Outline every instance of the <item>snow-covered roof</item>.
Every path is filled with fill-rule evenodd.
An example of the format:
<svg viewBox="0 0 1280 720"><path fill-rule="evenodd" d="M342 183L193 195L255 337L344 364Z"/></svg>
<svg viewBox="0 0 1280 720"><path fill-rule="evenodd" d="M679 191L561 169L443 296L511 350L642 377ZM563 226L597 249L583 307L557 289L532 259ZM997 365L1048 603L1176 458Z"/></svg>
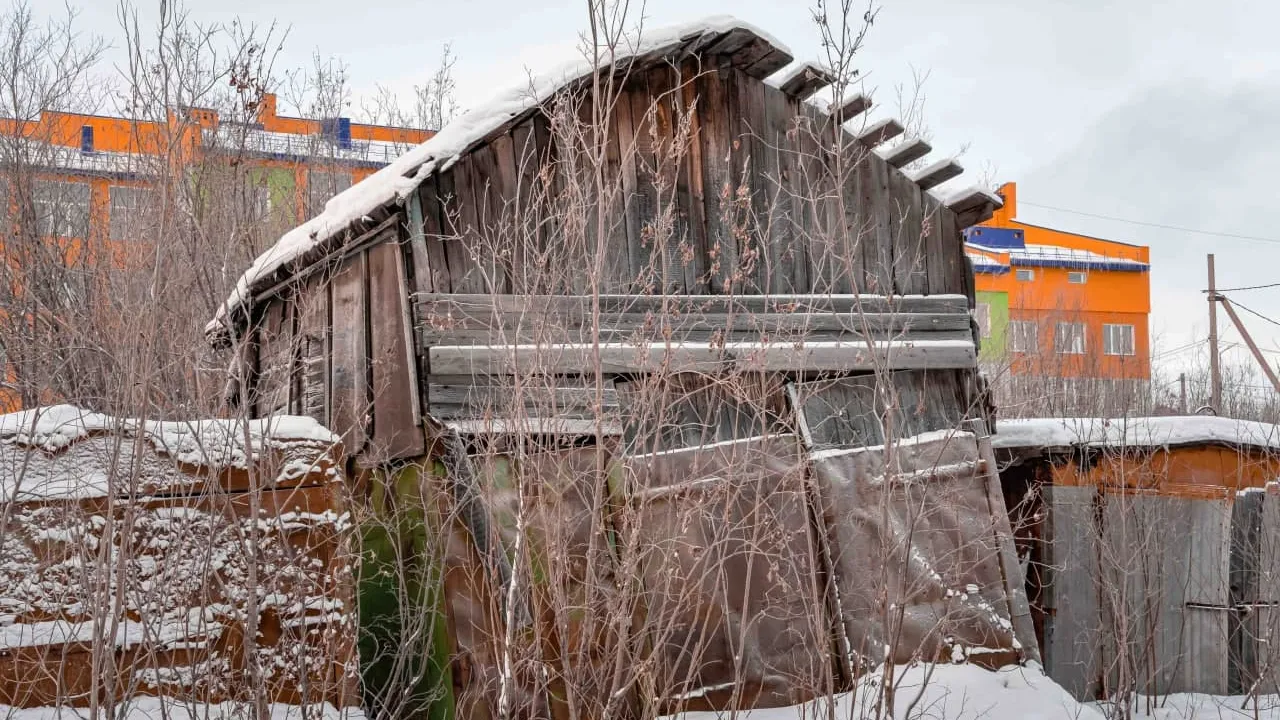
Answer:
<svg viewBox="0 0 1280 720"><path fill-rule="evenodd" d="M1173 416L1169 417L1096 418L1046 418L1001 420L997 422L997 431L993 438L993 445L997 448L1141 447L1145 448L1205 444L1223 444L1280 450L1280 425L1213 416Z"/></svg>
<svg viewBox="0 0 1280 720"><path fill-rule="evenodd" d="M1010 266L1051 267L1061 267L1077 269L1097 269L1131 271L1140 271L1149 269L1149 264L1135 260L1110 256L1091 251L1047 244L1027 244L1023 247L1011 247L988 246L979 243L967 242L967 247L985 252L1009 255ZM986 265L1006 267L996 258L986 257Z"/></svg>
<svg viewBox="0 0 1280 720"><path fill-rule="evenodd" d="M392 163L329 200L322 213L286 233L274 246L258 257L240 279L205 331L215 337L225 330L225 320L242 303L250 300L258 284L292 261L307 253L382 206L404 200L423 180L436 171L448 169L463 153L512 121L542 105L567 86L590 76L597 68L585 57L540 75L533 76L458 117L427 141L411 148ZM737 29L754 34L782 52L790 54L785 45L761 29L731 16L717 16L687 23L645 30L637 37L623 38L611 59L616 65L644 55L659 54L666 48L673 50L689 45L697 46Z"/></svg>
<svg viewBox="0 0 1280 720"><path fill-rule="evenodd" d="M245 467L251 462L258 462L266 450L281 450L288 456L276 480L297 479L319 469L318 460L340 443L340 438L309 417L278 416L252 420L211 419L188 421L140 421L93 413L71 405L58 405L0 415L0 500L100 496L111 493L114 484L137 480L151 488L193 482L178 466L216 470ZM140 453L132 453L137 441L146 442Z"/></svg>
<svg viewBox="0 0 1280 720"><path fill-rule="evenodd" d="M971 262L975 271L997 274L1009 272L1009 265L1001 263L998 259L978 253L969 252L965 254Z"/></svg>
<svg viewBox="0 0 1280 720"><path fill-rule="evenodd" d="M357 163L384 166L392 162L417 144L386 141L352 139L345 147L323 136L270 131L224 123L217 128L203 131L206 146L242 149L248 152L291 158L323 159L336 162Z"/></svg>

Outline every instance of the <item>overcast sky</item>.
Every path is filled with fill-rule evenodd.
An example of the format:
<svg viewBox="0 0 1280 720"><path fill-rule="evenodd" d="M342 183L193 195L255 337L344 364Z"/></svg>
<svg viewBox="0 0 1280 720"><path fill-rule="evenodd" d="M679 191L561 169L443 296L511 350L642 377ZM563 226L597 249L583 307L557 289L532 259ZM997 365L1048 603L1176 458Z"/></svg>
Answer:
<svg viewBox="0 0 1280 720"><path fill-rule="evenodd" d="M927 72L925 116L938 154L965 149L966 179L976 183L991 168L995 179L1018 181L1021 220L1152 246L1153 332L1163 353L1206 337L1205 252L1216 252L1220 287L1280 282L1280 240L1273 180L1280 152L1280 46L1273 37L1280 22L1280 3L1234 0L1212 4L1178 0L885 0L860 64L883 114L894 112L894 87L911 84L915 72ZM482 101L490 92L567 57L584 23L582 0L451 0L222 0L193 7L193 16L203 21L280 22L290 33L280 67L304 67L313 53L342 58L359 93L379 83L404 91L429 77L444 43L451 42L459 59L455 73L463 107ZM644 13L650 26L688 21L704 15L730 13L757 24L787 43L799 59L818 58L817 34L809 17L812 0L649 0ZM1036 207L1030 203L1150 223L1269 238L1274 242L1240 240L1148 227ZM1262 314L1280 319L1280 288L1232 294ZM87 27L111 28L115 10L107 0L80 1ZM1265 349L1280 352L1280 327L1246 314L1246 322ZM60 7L63 0L34 0L37 9ZM1224 338L1238 343L1237 333L1227 328Z"/></svg>

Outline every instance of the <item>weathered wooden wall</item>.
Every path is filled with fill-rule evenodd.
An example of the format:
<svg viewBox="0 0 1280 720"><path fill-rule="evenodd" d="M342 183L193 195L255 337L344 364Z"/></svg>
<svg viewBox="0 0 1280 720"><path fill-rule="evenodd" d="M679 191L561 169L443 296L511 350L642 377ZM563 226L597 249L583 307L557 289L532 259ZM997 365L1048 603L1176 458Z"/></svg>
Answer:
<svg viewBox="0 0 1280 720"><path fill-rule="evenodd" d="M569 374L546 392L565 408L555 432L582 432L595 410L574 390L596 383L582 372L588 354L614 373L643 372L672 361L671 348L653 348L647 365L626 348L587 349L596 326L603 341L680 339L678 361L712 368L723 361L725 339L753 343L786 337L809 345L790 354L775 346L764 363L775 369L865 372L887 364L897 368L957 368L955 397L974 363L972 347L928 347L926 340L971 340L972 275L963 256L961 230L990 209L979 197L947 208L927 190L959 169L944 161L911 176L901 167L928 146L911 141L889 152L872 150L903 131L895 122L879 122L857 133L869 103L859 95L827 115L806 98L825 82L820 73L801 73L776 87L762 81L788 59L751 33L735 33L675 65L660 57L634 63L616 76L616 99L602 124L590 118L590 94L570 87L553 103L520 116L427 176L401 207L387 206L365 218L329 256L258 297L242 360L247 399L258 414L287 410L312 416L341 431L352 455L371 461L420 455L424 415L479 429L480 411L511 372ZM512 367L506 344L574 341L548 367L547 352ZM568 308L592 293L611 294L619 305L594 326L589 312ZM572 294L555 318L531 318L525 305ZM671 306L670 297L733 296L722 308ZM847 298L823 308L787 302L787 298L835 295ZM494 376L471 397L461 394L459 377ZM860 349L859 343L901 341L893 352Z"/></svg>
<svg viewBox="0 0 1280 720"><path fill-rule="evenodd" d="M1128 682L1147 695L1173 692L1242 693L1261 677L1262 687L1274 682L1274 664L1264 646L1277 634L1269 610L1276 594L1269 580L1280 526L1275 524L1274 496L1261 489L1275 474L1277 458L1261 448L1200 445L1180 447L1114 450L1095 448L1075 453L1030 451L1035 457L1004 457L1020 463L1019 473L1039 467L1034 474L1043 484L1006 499L1011 506L1026 502L1025 516L1044 515L1044 524L1021 529L1040 536L1022 538L1022 545L1039 547L1039 586L1028 591L1043 598L1043 646L1047 673L1079 698L1097 698Z"/></svg>
<svg viewBox="0 0 1280 720"><path fill-rule="evenodd" d="M605 162L598 192L575 187L593 181L578 155L586 142L540 112L530 116L422 182L418 195L425 244L416 260L416 287L420 292L526 294L569 292L688 294L804 294L809 293L964 294L969 290L960 227L964 221L872 148L883 135L860 139L829 116L734 66L730 57L705 56L677 67L656 66L626 78L605 129ZM555 222L573 211L590 221L604 215L602 238L591 221L581 228ZM598 255L602 273L594 285L587 276Z"/></svg>

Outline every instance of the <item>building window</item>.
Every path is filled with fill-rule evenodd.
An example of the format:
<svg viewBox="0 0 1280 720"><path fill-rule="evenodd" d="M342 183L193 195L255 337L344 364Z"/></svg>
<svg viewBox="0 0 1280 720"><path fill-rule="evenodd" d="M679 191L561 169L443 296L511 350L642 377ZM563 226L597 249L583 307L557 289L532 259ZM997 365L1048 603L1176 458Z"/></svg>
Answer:
<svg viewBox="0 0 1280 720"><path fill-rule="evenodd" d="M113 186L109 190L110 201L109 216L109 238L114 241L137 240L144 232L149 211L154 207L154 191L146 188Z"/></svg>
<svg viewBox="0 0 1280 720"><path fill-rule="evenodd" d="M981 338L987 338L991 337L991 306L987 303L979 302L975 304L974 313L974 317L979 329Z"/></svg>
<svg viewBox="0 0 1280 720"><path fill-rule="evenodd" d="M1087 273L1079 271L1068 272L1067 278L1069 284L1085 284L1087 281Z"/></svg>
<svg viewBox="0 0 1280 720"><path fill-rule="evenodd" d="M1033 353L1038 351L1038 327L1034 321L1011 321L1008 325L1008 338L1010 351L1021 353Z"/></svg>
<svg viewBox="0 0 1280 720"><path fill-rule="evenodd" d="M1084 354L1086 345L1086 326L1082 323L1065 323L1061 322L1056 324L1055 339L1055 353L1060 354Z"/></svg>
<svg viewBox="0 0 1280 720"><path fill-rule="evenodd" d="M1136 354L1135 343L1135 331L1133 325L1121 324L1103 324L1104 344L1104 355L1131 356Z"/></svg>
<svg viewBox="0 0 1280 720"><path fill-rule="evenodd" d="M87 237L89 226L90 184L82 182L38 181L33 184L32 199L39 235L47 237Z"/></svg>
<svg viewBox="0 0 1280 720"><path fill-rule="evenodd" d="M308 174L308 211L313 214L317 214L323 210L325 202L341 192L351 187L352 183L352 176L349 172L325 171L310 170Z"/></svg>
<svg viewBox="0 0 1280 720"><path fill-rule="evenodd" d="M1026 282L1034 281L1035 277L1035 273L1034 270L1028 269L1017 269L1015 272L1015 277L1017 281Z"/></svg>

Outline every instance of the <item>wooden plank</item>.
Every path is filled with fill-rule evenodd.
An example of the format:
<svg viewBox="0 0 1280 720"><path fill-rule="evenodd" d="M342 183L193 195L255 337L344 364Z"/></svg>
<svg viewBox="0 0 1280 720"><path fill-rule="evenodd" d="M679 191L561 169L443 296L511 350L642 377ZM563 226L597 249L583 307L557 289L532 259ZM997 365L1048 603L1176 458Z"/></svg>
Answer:
<svg viewBox="0 0 1280 720"><path fill-rule="evenodd" d="M807 99L819 90L832 84L836 79L835 75L829 70L812 62L807 62L798 66L783 77L779 78L777 83L780 90L788 96L800 100Z"/></svg>
<svg viewBox="0 0 1280 720"><path fill-rule="evenodd" d="M420 185L416 194L419 199L423 232L427 258L426 263L429 274L428 278L418 280L419 283L429 285L434 292L453 292L446 248L449 241L445 228L447 223L442 216L444 210L440 195L439 183L440 175L433 175Z"/></svg>
<svg viewBox="0 0 1280 720"><path fill-rule="evenodd" d="M703 175L705 237L707 255L709 292L729 294L737 290L735 280L739 251L732 227L736 217L735 202L739 181L741 147L737 132L736 72L731 68L723 67L703 74L698 80L699 92L700 140Z"/></svg>
<svg viewBox="0 0 1280 720"><path fill-rule="evenodd" d="M490 291L474 254L480 251L479 219L475 193L472 184L472 154L465 154L447 173L440 174L442 191L446 191L443 215L448 221L447 230L450 234L446 248L453 292L481 293Z"/></svg>
<svg viewBox="0 0 1280 720"><path fill-rule="evenodd" d="M803 203L794 191L799 160L796 147L788 131L794 126L796 105L790 98L765 85L765 143L764 168L766 186L760 190L767 199L765 219L766 224L761 233L764 242L768 243L771 259L775 264L766 293L804 293L810 290L809 268L810 264L806 243L800 241L799 224L804 213Z"/></svg>
<svg viewBox="0 0 1280 720"><path fill-rule="evenodd" d="M833 280L830 286L834 292L855 294L865 287L867 274L864 243L857 217L858 164L865 162L869 153L851 140L834 120L806 104L799 104L799 108L809 117L817 139L821 173L818 178L817 197L821 198L817 208L822 217L820 225L829 237L828 243L832 250Z"/></svg>
<svg viewBox="0 0 1280 720"><path fill-rule="evenodd" d="M1097 590L1099 553L1095 512L1096 488L1046 485L1043 490L1048 518L1044 546L1047 551L1044 567L1047 611L1051 620L1046 628L1044 653L1046 673L1080 701L1097 697L1099 672L1105 661L1101 652L1101 612Z"/></svg>
<svg viewBox="0 0 1280 720"><path fill-rule="evenodd" d="M628 199L626 224L637 229L636 235L628 234L628 240L631 271L641 288L661 288L661 255L655 254L655 237L660 223L657 215L659 198L657 186L655 145L656 135L655 123L657 110L648 91L648 74L640 73L629 82L627 95L631 104L630 118L634 135L633 165L635 176L631 182L634 192Z"/></svg>
<svg viewBox="0 0 1280 720"><path fill-rule="evenodd" d="M947 269L948 281L942 292L954 292L973 297L973 273L964 252L964 240L958 220L953 212L944 207L941 212L943 236L943 257Z"/></svg>
<svg viewBox="0 0 1280 720"><path fill-rule="evenodd" d="M518 277L522 287L527 284L525 280L529 271L524 265L526 257L523 251L523 237L529 218L516 212L520 182L517 167L513 136L509 132L494 136L488 147L491 152L492 164L487 169L489 180L489 195L487 204L490 230L496 245L495 263L500 269L504 292L513 292Z"/></svg>
<svg viewBox="0 0 1280 720"><path fill-rule="evenodd" d="M440 228L444 253L449 274L448 284L452 292L465 293L484 292L483 285L477 281L464 234L466 227L463 223L460 210L462 201L458 194L469 194L464 176L459 176L459 164L437 174ZM460 186L458 182L461 177L463 181Z"/></svg>
<svg viewBox="0 0 1280 720"><path fill-rule="evenodd" d="M973 186L949 196L944 203L953 212L960 214L981 209L987 206L994 208L1001 206L1002 202L999 197L984 188L977 186Z"/></svg>
<svg viewBox="0 0 1280 720"><path fill-rule="evenodd" d="M748 73L751 77L759 79L766 77L790 62L790 59L781 65L769 70L770 65L776 61L775 53L776 49L771 42L759 36L754 36L743 46L729 55L730 62L733 67Z"/></svg>
<svg viewBox="0 0 1280 720"><path fill-rule="evenodd" d="M264 309L259 332L259 371L255 385L257 402L257 416L262 417L278 413L287 413L291 411L290 398L294 372L294 362L291 326L291 300L278 296L274 301L267 303Z"/></svg>
<svg viewBox="0 0 1280 720"><path fill-rule="evenodd" d="M931 145L922 138L912 138L882 153L882 158L893 168L899 169L922 158L932 151Z"/></svg>
<svg viewBox="0 0 1280 720"><path fill-rule="evenodd" d="M963 168L956 160L949 158L944 158L912 174L911 179L920 187L922 191L931 189L963 173Z"/></svg>
<svg viewBox="0 0 1280 720"><path fill-rule="evenodd" d="M568 343L433 346L429 351L431 369L441 374L581 373L590 371L609 374L666 372L771 371L869 371L886 366L895 369L976 368L976 353L972 343L959 340L933 341L836 341L797 343L740 342Z"/></svg>
<svg viewBox="0 0 1280 720"><path fill-rule="evenodd" d="M717 339L740 341L759 340L803 342L821 340L889 339L916 340L966 340L972 338L969 315L893 314L867 314L859 315L779 313L747 313L658 316L648 313L604 314L600 317L598 339L607 342L644 342L668 337L681 341L710 341ZM591 317L545 319L515 317L494 319L481 316L472 318L456 316L452 322L418 326L417 335L420 345L530 343L539 341L584 342L593 337Z"/></svg>
<svg viewBox="0 0 1280 720"><path fill-rule="evenodd" d="M431 292L435 291L430 258L425 235L421 196L421 192L412 192L406 200L405 234L408 250L412 259L410 266L412 269L414 292Z"/></svg>
<svg viewBox="0 0 1280 720"><path fill-rule="evenodd" d="M811 291L844 294L856 291L856 280L849 271L844 244L848 238L844 225L844 219L833 216L831 206L835 177L827 157L830 151L826 146L822 118L802 103L795 103L796 121L794 130L795 146L798 157L798 177L793 189L803 210L799 230L807 240L804 244L804 252L808 260Z"/></svg>
<svg viewBox="0 0 1280 720"><path fill-rule="evenodd" d="M686 283L686 252L690 238L688 213L690 204L686 174L683 170L687 139L678 137L673 94L675 87L672 67L660 66L647 70L649 100L652 110L652 129L655 140L655 166L658 188L666 188L666 198L658 191L655 212L655 243L652 256L656 267L661 267L657 274L660 292L678 294L693 291Z"/></svg>
<svg viewBox="0 0 1280 720"><path fill-rule="evenodd" d="M704 58L720 55L731 56L752 41L758 38L757 34L745 28L735 28L705 48L702 54Z"/></svg>
<svg viewBox="0 0 1280 720"><path fill-rule="evenodd" d="M844 99L832 109L831 113L838 123L843 123L865 112L871 108L872 104L870 97L860 92L856 92Z"/></svg>
<svg viewBox="0 0 1280 720"><path fill-rule="evenodd" d="M407 294L404 283L403 260L395 237L389 234L385 241L371 248L368 253L371 376L373 388L373 431L367 457L376 462L420 456L424 453L424 435L419 426L420 417L417 407L416 365L409 337L405 301Z"/></svg>
<svg viewBox="0 0 1280 720"><path fill-rule="evenodd" d="M922 294L928 291L927 277L920 194L919 189L898 170L888 166L887 173L892 201L893 224L894 286L895 292L906 294Z"/></svg>
<svg viewBox="0 0 1280 720"><path fill-rule="evenodd" d="M471 162L466 163L470 180L471 198L464 198L463 217L469 217L466 207L474 208L474 218L469 218L472 222L473 232L468 234L468 246L482 273L482 281L487 291L495 293L510 293L506 261L508 248L504 244L509 234L504 232L503 187L496 159L497 147L491 142L476 148L466 156ZM494 136L494 142L504 136Z"/></svg>
<svg viewBox="0 0 1280 720"><path fill-rule="evenodd" d="M632 114L636 96L647 94L647 87L642 78L632 78L622 89L622 93L613 110L612 123L619 154L619 166L618 171L622 197L618 210L620 214L625 243L619 262L624 262L627 269L628 282L626 292L639 292L643 284L644 266L640 259L643 241L642 224L635 200L638 198L638 151L636 131L637 123Z"/></svg>
<svg viewBox="0 0 1280 720"><path fill-rule="evenodd" d="M429 413L438 420L476 419L487 417L509 417L513 419L540 417L551 417L590 420L601 417L617 423L618 399L613 379L602 379L602 406L598 412L595 407L597 389L593 378L578 376L545 377L535 376L515 378L510 376L433 375L428 377Z"/></svg>
<svg viewBox="0 0 1280 720"><path fill-rule="evenodd" d="M750 312L808 313L823 312L850 313L924 313L928 314L967 313L968 298L958 293L923 296L904 296L860 294L785 294L728 296L718 295L619 295L603 294L595 298L584 295L500 295L458 294L416 294L413 301L424 304L442 304L446 311L455 312L457 307L467 314L483 312L538 314L584 312L597 300L604 313L640 313L649 312L671 314Z"/></svg>
<svg viewBox="0 0 1280 720"><path fill-rule="evenodd" d="M767 156L769 151L761 134L765 125L765 87L763 83L738 74L735 79L729 111L734 144L742 150L736 159L734 171L742 171L734 198L736 219L731 234L738 236L738 291L749 293L763 293L776 284L774 274L779 268L778 248L764 245L768 238L758 233L758 222L769 213L767 202ZM744 188L747 193L745 197L741 194Z"/></svg>
<svg viewBox="0 0 1280 720"><path fill-rule="evenodd" d="M705 160L700 139L701 129L697 80L701 70L700 61L689 61L679 68L668 72L675 82L671 96L674 111L672 129L684 147L678 155L682 158L677 178L677 197L680 203L678 211L685 220L687 231L685 248L682 248L681 257L686 292L705 292L707 269L707 230L703 167Z"/></svg>
<svg viewBox="0 0 1280 720"><path fill-rule="evenodd" d="M336 272L330 285L332 314L330 398L330 428L342 437L347 454L353 455L363 450L367 436L367 421L371 401L368 374L368 326L366 292L366 256L363 252L346 260Z"/></svg>
<svg viewBox="0 0 1280 720"><path fill-rule="evenodd" d="M894 245L893 226L895 209L890 189L888 167L875 153L867 153L863 159L859 183L866 183L869 189L869 234L864 235L864 242L872 243L866 256L871 265L867 268L868 290L877 293L894 293L893 279Z"/></svg>
<svg viewBox="0 0 1280 720"><path fill-rule="evenodd" d="M757 79L762 79L766 78L790 64L794 59L788 52L776 47L771 47L771 51L750 66L742 69L746 74Z"/></svg>
<svg viewBox="0 0 1280 720"><path fill-rule="evenodd" d="M900 122L893 118L886 118L869 126L857 135L857 140L870 148L874 148L897 137L903 133L905 129Z"/></svg>
<svg viewBox="0 0 1280 720"><path fill-rule="evenodd" d="M945 266L941 214L943 210L940 204L930 193L919 190L922 204L922 223L927 230L924 244L927 293L939 293L945 291Z"/></svg>
<svg viewBox="0 0 1280 720"><path fill-rule="evenodd" d="M1008 508L1001 488L1001 482L997 471L998 467L985 421L980 418L969 422L971 432L977 437L980 456L985 467L982 474L986 486L991 515L992 527L1005 586L1004 594L1008 604L1008 613L1013 626L1014 634L1019 643L1023 661L1042 662L1026 590L1026 580L1019 564Z"/></svg>
<svg viewBox="0 0 1280 720"><path fill-rule="evenodd" d="M515 183L510 214L514 228L513 267L511 281L513 293L527 293L538 292L538 253L543 246L545 229L540 220L545 213L538 205L538 187L539 175L542 168L540 155L537 150L533 122L529 119L512 129L511 154Z"/></svg>
<svg viewBox="0 0 1280 720"><path fill-rule="evenodd" d="M321 424L328 425L328 402L329 364L328 360L329 312L329 293L328 280L319 275L314 275L307 280L298 296L298 308L299 380L298 384L299 412L314 419Z"/></svg>

